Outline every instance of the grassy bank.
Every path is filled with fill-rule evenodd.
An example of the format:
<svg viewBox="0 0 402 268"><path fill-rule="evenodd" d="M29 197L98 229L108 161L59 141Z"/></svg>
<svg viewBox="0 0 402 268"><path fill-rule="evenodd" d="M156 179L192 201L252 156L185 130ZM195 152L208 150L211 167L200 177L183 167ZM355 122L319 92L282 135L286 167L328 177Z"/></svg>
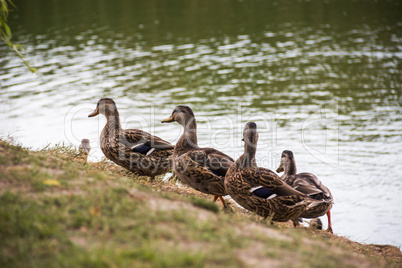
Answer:
<svg viewBox="0 0 402 268"><path fill-rule="evenodd" d="M253 267L257 266L284 267L401 267L402 255L398 248L390 246L364 245L321 231L315 231L304 228L291 228L285 224L272 226L259 218L233 206L234 212L230 213L222 211L219 205L210 202L211 198L184 187L180 187L173 183L159 180L151 185L146 178L136 177L107 161L84 164L77 151L71 147L57 146L39 151L31 151L0 140L0 267L195 267Z"/></svg>

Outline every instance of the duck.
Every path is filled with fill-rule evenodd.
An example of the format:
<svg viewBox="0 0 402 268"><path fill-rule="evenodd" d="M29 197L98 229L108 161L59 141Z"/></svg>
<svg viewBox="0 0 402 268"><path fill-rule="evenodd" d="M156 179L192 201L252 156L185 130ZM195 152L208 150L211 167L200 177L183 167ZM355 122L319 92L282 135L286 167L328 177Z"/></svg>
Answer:
<svg viewBox="0 0 402 268"><path fill-rule="evenodd" d="M81 143L79 146L79 150L80 154L84 156L84 162L87 163L87 159L90 151L91 149L90 143L89 139L83 139L82 138Z"/></svg>
<svg viewBox="0 0 402 268"><path fill-rule="evenodd" d="M314 202L304 194L294 189L282 181L280 177L274 172L268 169L257 166L255 157L257 149L258 135L257 130L257 126L255 122L248 122L245 126L243 134L244 148L244 152L229 169L226 174L225 181L225 187L227 192L235 202L247 210L257 214L265 219L269 218L271 221L282 222L297 218L302 213Z"/></svg>
<svg viewBox="0 0 402 268"><path fill-rule="evenodd" d="M234 161L231 157L216 149L212 148L201 148L198 146L197 133L197 125L194 113L190 107L185 105L177 105L174 109L170 117L161 122L166 123L176 122L183 126L184 130L182 135L178 140L173 151L173 170L179 181L187 185L200 192L214 196L213 202L219 199L226 209L227 205L223 197L227 195L224 185L224 181L226 173L230 166Z"/></svg>
<svg viewBox="0 0 402 268"><path fill-rule="evenodd" d="M138 129L123 129L120 122L119 113L116 104L112 98L103 98L98 101L95 110L87 117L93 117L101 114L105 116L107 120L106 124L100 135L100 146L103 153L109 160L139 176L145 176L150 177L151 182L156 178L154 177L172 171L172 157L174 145L158 137Z"/></svg>
<svg viewBox="0 0 402 268"><path fill-rule="evenodd" d="M314 174L305 172L297 174L296 163L293 152L289 150L284 150L281 155L280 164L276 171L277 173L284 172L284 173L281 177L282 180L293 188L307 195L311 198L316 200L320 202L318 205L308 209L299 216L303 218L313 219L326 214L328 219L328 227L326 231L333 233L331 221L331 213L330 211L334 202L333 197L330 191Z"/></svg>
<svg viewBox="0 0 402 268"><path fill-rule="evenodd" d="M309 223L309 228L315 230L322 230L323 226L322 221L321 222L320 218L316 218L312 219Z"/></svg>

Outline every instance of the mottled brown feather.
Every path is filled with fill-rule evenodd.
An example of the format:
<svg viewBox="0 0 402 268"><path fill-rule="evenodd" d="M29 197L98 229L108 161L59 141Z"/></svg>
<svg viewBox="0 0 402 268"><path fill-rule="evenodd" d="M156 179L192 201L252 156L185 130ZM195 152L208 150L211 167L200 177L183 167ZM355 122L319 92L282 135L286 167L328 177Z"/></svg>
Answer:
<svg viewBox="0 0 402 268"><path fill-rule="evenodd" d="M152 178L157 175L163 174L172 170L172 156L174 146L160 138L152 135L144 131L136 129L123 129L120 124L119 114L116 105L113 100L104 98L98 101L95 111L89 115L90 117L102 114L106 116L107 122L100 135L100 146L102 151L106 157L118 165L123 167L140 176L148 176ZM138 145L145 145L155 149L146 154L134 152L132 148Z"/></svg>
<svg viewBox="0 0 402 268"><path fill-rule="evenodd" d="M296 174L297 172L296 164L294 156L292 152L288 150L284 150L282 154L281 161L281 167L283 167L284 173L281 178L282 180L293 188L305 194L314 198L313 196L321 194L322 199L317 201L317 205L313 206L305 211L300 215L303 218L315 218L324 215L332 208L333 202L333 197L330 191L314 174L310 173L302 173Z"/></svg>
<svg viewBox="0 0 402 268"><path fill-rule="evenodd" d="M225 177L225 187L228 194L240 205L246 209L266 218L270 217L272 221L286 221L297 218L313 201L305 195L293 189L289 186L282 182L280 178L272 171L264 168L260 168L256 166L255 156L258 138L258 135L255 123L251 122L246 124L243 136L245 143L245 148L244 152L228 170ZM261 186L273 192L276 196L266 199L258 196L253 193L251 189Z"/></svg>
<svg viewBox="0 0 402 268"><path fill-rule="evenodd" d="M206 194L211 194L217 196L223 196L227 195L224 185L225 174L230 166L234 161L231 157L213 148L199 148L197 142L197 127L194 114L190 107L182 105L178 105L174 110L170 118L164 120L163 122L177 122L184 127L184 132L177 142L173 154L173 168L176 175L181 182L197 190Z"/></svg>

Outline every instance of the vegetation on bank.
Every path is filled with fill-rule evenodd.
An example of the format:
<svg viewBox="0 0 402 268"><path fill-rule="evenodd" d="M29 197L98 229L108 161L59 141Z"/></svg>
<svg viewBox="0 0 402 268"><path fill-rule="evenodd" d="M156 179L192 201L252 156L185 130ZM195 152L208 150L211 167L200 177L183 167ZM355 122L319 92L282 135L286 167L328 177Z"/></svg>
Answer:
<svg viewBox="0 0 402 268"><path fill-rule="evenodd" d="M76 149L70 146L57 145L38 151L31 151L0 139L0 267L197 267L254 267L259 266L282 267L397 267L402 265L402 255L399 249L392 246L364 245L325 232L303 228L291 228L288 224L272 225L232 204L233 212L223 211L219 205L211 202L212 198L175 183L158 180L150 185L147 178L137 177L106 160L85 164Z"/></svg>
<svg viewBox="0 0 402 268"><path fill-rule="evenodd" d="M12 37L12 33L7 21L10 9L10 7L16 8L12 1L10 0L0 0L0 40L4 41L17 55L24 63L29 70L34 74L37 70L30 65L28 61L24 59L23 52L23 48L20 44L15 44L11 41Z"/></svg>

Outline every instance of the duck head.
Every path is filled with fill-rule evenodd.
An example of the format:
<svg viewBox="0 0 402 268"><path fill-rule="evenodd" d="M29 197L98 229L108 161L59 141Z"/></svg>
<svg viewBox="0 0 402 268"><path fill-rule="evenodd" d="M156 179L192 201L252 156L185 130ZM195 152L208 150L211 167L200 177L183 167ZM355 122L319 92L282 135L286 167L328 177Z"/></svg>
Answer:
<svg viewBox="0 0 402 268"><path fill-rule="evenodd" d="M255 158L257 147L258 138L257 127L256 123L252 122L248 122L245 126L243 133L243 136L242 141L244 141L244 151L243 155L239 157L238 162L239 160L240 167L244 168L247 167L257 167L256 163Z"/></svg>
<svg viewBox="0 0 402 268"><path fill-rule="evenodd" d="M245 128L243 132L243 136L242 141L246 142L245 143L245 148L252 148L256 149L258 140L258 136L257 127L256 123L252 122L248 122L245 126Z"/></svg>
<svg viewBox="0 0 402 268"><path fill-rule="evenodd" d="M294 156L292 152L293 151L288 150L284 150L282 153L281 158L280 165L276 170L277 173L282 172L287 168L291 166L294 161Z"/></svg>
<svg viewBox="0 0 402 268"><path fill-rule="evenodd" d="M81 143L79 147L80 151L81 151L86 155L88 155L91 149L90 143L89 139L82 139Z"/></svg>
<svg viewBox="0 0 402 268"><path fill-rule="evenodd" d="M193 112L191 108L187 106L183 105L180 105L176 106L171 115L169 118L162 120L162 123L167 123L176 122L180 124L184 127L188 127L192 124L195 123L195 117Z"/></svg>
<svg viewBox="0 0 402 268"><path fill-rule="evenodd" d="M103 98L98 101L96 108L92 113L87 116L89 117L93 117L98 115L101 114L105 115L107 117L111 116L118 114L116 105L114 101L112 99L108 98Z"/></svg>

